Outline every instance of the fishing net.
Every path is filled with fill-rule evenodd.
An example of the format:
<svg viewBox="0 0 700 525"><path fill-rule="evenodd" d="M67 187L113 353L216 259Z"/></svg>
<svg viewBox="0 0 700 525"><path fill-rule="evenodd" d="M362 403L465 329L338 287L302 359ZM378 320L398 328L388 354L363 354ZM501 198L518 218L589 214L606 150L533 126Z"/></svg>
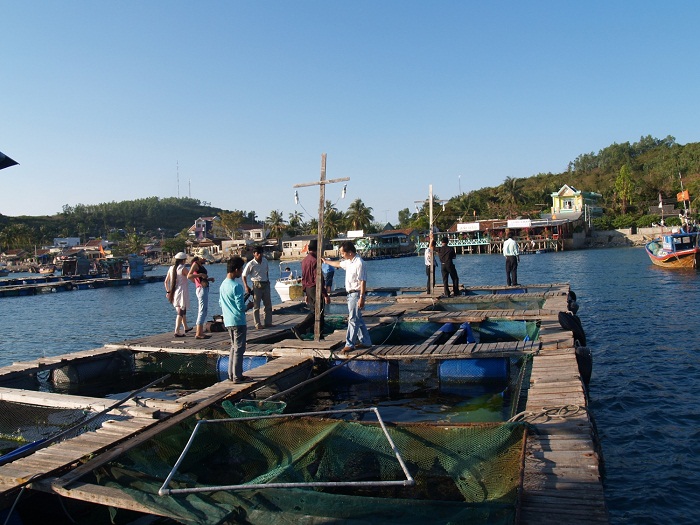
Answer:
<svg viewBox="0 0 700 525"><path fill-rule="evenodd" d="M123 491L155 512L169 516L183 523L297 523L304 520L316 523L334 520L364 520L373 523L449 523L474 521L498 524L514 523L517 510L525 426L513 423L468 425L388 424L387 430L415 482L415 486L385 486L289 488L265 488L254 490L222 490L222 485L280 483L376 482L401 479L405 477L383 430L378 424L311 417L283 417L240 421L229 419L200 427L170 484L170 488L204 488L204 492L158 496L158 490L182 452L197 421L188 420L123 455L94 472L96 483Z"/></svg>
<svg viewBox="0 0 700 525"><path fill-rule="evenodd" d="M79 426L62 436L62 440L68 439L89 431L99 428L105 420L118 418L114 416L99 417L83 425L80 424L98 412L87 407L79 408L55 407L6 401L2 400L0 404L0 461L4 460L4 456L21 447L47 439L67 430L74 426Z"/></svg>

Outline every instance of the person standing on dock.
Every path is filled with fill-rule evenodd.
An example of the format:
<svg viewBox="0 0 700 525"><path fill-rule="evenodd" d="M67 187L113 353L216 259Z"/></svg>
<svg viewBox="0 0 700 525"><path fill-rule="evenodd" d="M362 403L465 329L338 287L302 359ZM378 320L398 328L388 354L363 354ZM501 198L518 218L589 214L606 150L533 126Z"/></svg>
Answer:
<svg viewBox="0 0 700 525"><path fill-rule="evenodd" d="M242 277L243 284L246 292L251 294L251 289L246 278L250 277L252 284L252 293L254 301L253 315L256 329L268 328L272 326L272 314L271 291L269 276L269 269L267 260L263 255L263 250L261 246L256 246L253 251L253 258L245 266L243 270ZM262 301L264 308L264 323L261 322L260 311L260 304Z"/></svg>
<svg viewBox="0 0 700 525"><path fill-rule="evenodd" d="M185 334L192 329L187 327L186 313L189 302L189 292L188 269L185 263L187 256L184 252L178 252L174 258L174 263L167 273L164 283L166 291L166 295L176 311L175 331L174 337L185 337ZM182 325L184 332L180 332L180 325Z"/></svg>
<svg viewBox="0 0 700 525"><path fill-rule="evenodd" d="M435 266L436 268L435 253L436 243L431 234L431 238L429 244L426 248L424 256L425 266L427 278L427 285L426 289L428 295L432 293L431 283L434 287L435 281ZM432 273L432 280L431 277L431 271Z"/></svg>
<svg viewBox="0 0 700 525"><path fill-rule="evenodd" d="M518 286L517 269L519 261L519 252L517 243L513 238L512 232L508 229L507 238L503 245L503 254L506 260L506 266L507 286Z"/></svg>
<svg viewBox="0 0 700 525"><path fill-rule="evenodd" d="M333 280L334 276L335 268L330 265L326 263L322 263L322 274L324 282L325 289L328 295L332 292L333 286Z"/></svg>
<svg viewBox="0 0 700 525"><path fill-rule="evenodd" d="M205 259L197 256L192 259L192 264L188 275L188 279L195 283L196 289L196 294L198 301L198 313L195 325L195 339L207 339L212 336L204 334L204 325L208 310L209 283L215 280L213 277L208 277L208 273L205 267Z"/></svg>
<svg viewBox="0 0 700 525"><path fill-rule="evenodd" d="M349 314L346 338L346 344L342 352L347 353L356 349L370 348L372 344L369 332L362 316L361 311L365 304L367 275L363 259L356 253L356 249L352 241L344 241L340 247L341 261L333 261L322 259L322 261L336 268L341 268L345 270L345 287L347 295L348 310Z"/></svg>
<svg viewBox="0 0 700 525"><path fill-rule="evenodd" d="M247 326L246 321L246 310L252 308L252 303L246 303L243 287L235 280L241 276L245 263L241 257L235 256L227 261L227 276L220 286L219 293L219 303L221 307L224 319L224 324L230 335L231 344L228 368L228 379L236 383L250 381L249 377L243 375L243 358L246 347Z"/></svg>
<svg viewBox="0 0 700 525"><path fill-rule="evenodd" d="M318 243L316 239L311 239L308 245L308 252L301 265L302 269L302 283L303 291L306 297L306 302L311 312L299 323L290 329L298 340L309 330L313 330L315 319L316 289L317 263L317 249ZM324 285L322 283L322 300L320 306L320 329L322 335L324 324L324 307L326 302L330 302L330 298L327 293Z"/></svg>
<svg viewBox="0 0 700 525"><path fill-rule="evenodd" d="M444 294L447 298L451 296L449 286L448 277L452 279L453 291L454 295L459 295L459 278L454 263L456 256L455 249L449 246L449 240L447 236L441 238L441 246L438 250L438 254L441 264L441 272L444 289Z"/></svg>

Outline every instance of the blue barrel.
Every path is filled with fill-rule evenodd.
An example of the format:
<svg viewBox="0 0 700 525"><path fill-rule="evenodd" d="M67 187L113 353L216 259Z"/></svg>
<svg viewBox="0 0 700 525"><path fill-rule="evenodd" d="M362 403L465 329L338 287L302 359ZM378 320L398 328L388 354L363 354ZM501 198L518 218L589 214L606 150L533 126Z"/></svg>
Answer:
<svg viewBox="0 0 700 525"><path fill-rule="evenodd" d="M476 341L471 326L469 322L466 322L461 325L460 324L460 329L464 330L464 332L466 336L466 342L469 343L475 343Z"/></svg>
<svg viewBox="0 0 700 525"><path fill-rule="evenodd" d="M353 360L333 371L330 376L339 379L358 381L388 381L389 377L389 362L378 360ZM332 363L335 366L342 364L344 360L336 360Z"/></svg>
<svg viewBox="0 0 700 525"><path fill-rule="evenodd" d="M243 356L243 371L245 372L263 365L268 362L267 356ZM228 372L229 356L219 356L217 363L217 372L219 381L223 381L228 379Z"/></svg>
<svg viewBox="0 0 700 525"><path fill-rule="evenodd" d="M509 372L510 360L506 357L493 358L455 359L441 361L438 368L438 374L441 384L446 383L464 383L486 381L507 381L509 378Z"/></svg>

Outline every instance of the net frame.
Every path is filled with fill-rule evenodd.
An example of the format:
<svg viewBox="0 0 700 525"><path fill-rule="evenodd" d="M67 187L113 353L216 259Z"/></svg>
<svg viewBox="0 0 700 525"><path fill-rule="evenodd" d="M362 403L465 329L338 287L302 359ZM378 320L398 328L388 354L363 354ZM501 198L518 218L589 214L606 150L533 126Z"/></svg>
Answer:
<svg viewBox="0 0 700 525"><path fill-rule="evenodd" d="M369 407L362 409L344 409L327 411L264 415L234 418L216 419L202 419L197 422L181 454L158 491L159 496L178 494L187 494L228 490L232 491L271 488L302 488L325 487L343 487L414 486L416 482L410 473L399 451L389 433L377 407ZM194 441L198 431L203 425L229 423L250 420L273 419L316 416L346 413L357 413L359 412L370 412L375 415L384 435L398 462L406 478L402 480L330 482L301 482L250 484L242 484L174 489L168 488Z"/></svg>

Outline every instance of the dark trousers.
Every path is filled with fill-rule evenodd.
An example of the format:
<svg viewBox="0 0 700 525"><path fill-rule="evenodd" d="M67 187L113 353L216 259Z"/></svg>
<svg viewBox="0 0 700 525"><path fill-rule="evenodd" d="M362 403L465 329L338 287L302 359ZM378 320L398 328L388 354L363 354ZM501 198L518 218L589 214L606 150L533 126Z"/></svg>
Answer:
<svg viewBox="0 0 700 525"><path fill-rule="evenodd" d="M308 300L307 304L311 311L303 320L294 327L297 332L301 335L313 330L315 322L315 310L316 290L316 286L312 286L304 289ZM325 304L323 300L321 301L320 316L320 325L321 333L323 332L324 324L324 314Z"/></svg>
<svg viewBox="0 0 700 525"><path fill-rule="evenodd" d="M431 267L429 265L425 265L425 271L427 278L427 282L426 289L428 294L432 293L431 292L431 284L430 269ZM435 266L433 266L432 269L432 280L433 286L435 283Z"/></svg>
<svg viewBox="0 0 700 525"><path fill-rule="evenodd" d="M444 295L449 297L450 293L448 280L448 276L452 279L453 289L454 295L459 295L459 280L455 266L452 264L449 265L443 264L441 268L441 271L444 289Z"/></svg>
<svg viewBox="0 0 700 525"><path fill-rule="evenodd" d="M506 265L507 285L510 286L518 286L517 272L518 262L517 256L506 256Z"/></svg>

